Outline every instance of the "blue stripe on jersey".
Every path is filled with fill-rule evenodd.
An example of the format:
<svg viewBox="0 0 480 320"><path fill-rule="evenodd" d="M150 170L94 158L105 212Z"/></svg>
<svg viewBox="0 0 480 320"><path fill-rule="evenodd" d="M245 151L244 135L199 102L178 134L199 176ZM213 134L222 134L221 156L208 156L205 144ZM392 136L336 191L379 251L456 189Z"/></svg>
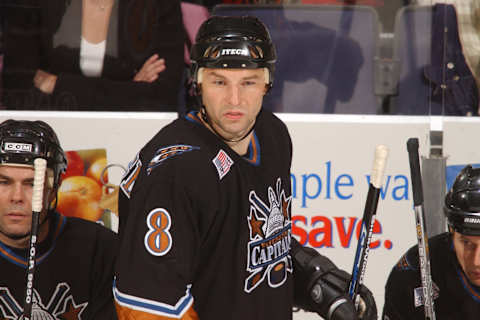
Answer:
<svg viewBox="0 0 480 320"><path fill-rule="evenodd" d="M254 130L253 133L247 152L248 157L245 157L247 161L256 166L259 166L261 157L260 146L257 135L256 134Z"/></svg>
<svg viewBox="0 0 480 320"><path fill-rule="evenodd" d="M116 284L114 281L113 288L113 292L116 302L120 305L131 309L145 312L157 315L177 318L181 318L184 314L191 306L193 303L193 298L190 292L191 285L188 285L186 291L185 295L179 299L175 306L167 304L130 295L120 292L116 286Z"/></svg>
<svg viewBox="0 0 480 320"><path fill-rule="evenodd" d="M190 111L189 113L185 115L185 119L191 122L199 124L203 124L202 123L198 115L198 111Z"/></svg>

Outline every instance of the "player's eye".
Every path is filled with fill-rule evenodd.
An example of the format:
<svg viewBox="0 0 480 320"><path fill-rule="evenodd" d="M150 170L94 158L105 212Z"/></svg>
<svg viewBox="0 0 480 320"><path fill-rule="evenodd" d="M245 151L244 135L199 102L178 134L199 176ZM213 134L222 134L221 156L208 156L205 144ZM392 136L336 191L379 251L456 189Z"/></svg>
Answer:
<svg viewBox="0 0 480 320"><path fill-rule="evenodd" d="M470 250L471 249L475 249L475 244L470 241L466 239L463 239L462 242L465 248Z"/></svg>
<svg viewBox="0 0 480 320"><path fill-rule="evenodd" d="M218 86L222 86L225 85L225 81L220 79L214 79L213 81L213 85L214 84Z"/></svg>

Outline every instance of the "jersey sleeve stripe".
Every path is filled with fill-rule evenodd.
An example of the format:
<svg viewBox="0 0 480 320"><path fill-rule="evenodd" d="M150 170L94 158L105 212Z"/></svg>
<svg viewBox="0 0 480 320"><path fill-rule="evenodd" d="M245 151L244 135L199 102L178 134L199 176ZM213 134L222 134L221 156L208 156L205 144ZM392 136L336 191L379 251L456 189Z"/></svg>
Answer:
<svg viewBox="0 0 480 320"><path fill-rule="evenodd" d="M120 306L139 311L145 312L156 315L178 319L182 319L187 310L191 308L193 304L193 297L190 293L190 289L191 285L188 285L184 296L180 298L174 306L168 304L155 301L130 295L120 292L114 282L113 292L116 303Z"/></svg>
<svg viewBox="0 0 480 320"><path fill-rule="evenodd" d="M176 318L153 315L150 313L129 309L116 304L116 309L118 320L172 320ZM200 320L197 314L193 308L189 308L186 313L182 316L181 320Z"/></svg>

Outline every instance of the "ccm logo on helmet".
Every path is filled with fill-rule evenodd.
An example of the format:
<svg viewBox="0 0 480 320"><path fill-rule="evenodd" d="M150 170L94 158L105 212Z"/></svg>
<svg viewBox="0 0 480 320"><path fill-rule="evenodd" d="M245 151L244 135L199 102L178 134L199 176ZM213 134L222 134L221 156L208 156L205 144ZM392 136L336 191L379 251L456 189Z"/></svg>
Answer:
<svg viewBox="0 0 480 320"><path fill-rule="evenodd" d="M19 143L10 142L6 142L3 149L6 151L32 152L32 146L31 144Z"/></svg>
<svg viewBox="0 0 480 320"><path fill-rule="evenodd" d="M222 49L221 55L239 55L248 56L248 50L246 49Z"/></svg>

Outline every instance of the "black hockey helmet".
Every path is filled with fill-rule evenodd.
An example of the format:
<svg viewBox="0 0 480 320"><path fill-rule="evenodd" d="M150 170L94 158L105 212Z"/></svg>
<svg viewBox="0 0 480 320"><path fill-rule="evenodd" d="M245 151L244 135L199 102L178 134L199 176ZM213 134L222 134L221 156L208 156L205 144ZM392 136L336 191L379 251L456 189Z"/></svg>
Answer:
<svg viewBox="0 0 480 320"><path fill-rule="evenodd" d="M47 159L47 167L53 170L54 177L53 186L55 190L59 186L61 174L67 169L67 161L56 134L52 128L46 123L42 121L29 121L23 120L19 121L10 119L0 123L0 165L17 164L33 166L34 159L39 158Z"/></svg>
<svg viewBox="0 0 480 320"><path fill-rule="evenodd" d="M200 68L243 68L248 69L267 68L269 77L267 85L269 89L272 85L276 59L276 51L266 27L258 18L251 16L233 17L235 16L212 16L203 23L199 29L195 42L191 49L191 80L194 86L197 87L198 82L198 72Z"/></svg>
<svg viewBox="0 0 480 320"><path fill-rule="evenodd" d="M452 187L445 197L444 207L444 211L447 217L449 226L454 230L462 234L469 235L480 236L480 168L474 168L470 165L465 166L456 178Z"/></svg>

